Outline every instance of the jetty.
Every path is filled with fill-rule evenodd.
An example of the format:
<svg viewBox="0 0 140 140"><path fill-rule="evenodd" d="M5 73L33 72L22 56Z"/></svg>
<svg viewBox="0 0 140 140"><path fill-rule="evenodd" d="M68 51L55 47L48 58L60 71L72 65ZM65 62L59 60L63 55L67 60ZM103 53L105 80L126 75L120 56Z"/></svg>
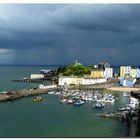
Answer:
<svg viewBox="0 0 140 140"><path fill-rule="evenodd" d="M19 79L11 80L11 82L17 82L30 83L41 83L45 81L45 80L49 80L50 81L54 80L53 77L46 77L42 78L35 78L37 79L25 78Z"/></svg>

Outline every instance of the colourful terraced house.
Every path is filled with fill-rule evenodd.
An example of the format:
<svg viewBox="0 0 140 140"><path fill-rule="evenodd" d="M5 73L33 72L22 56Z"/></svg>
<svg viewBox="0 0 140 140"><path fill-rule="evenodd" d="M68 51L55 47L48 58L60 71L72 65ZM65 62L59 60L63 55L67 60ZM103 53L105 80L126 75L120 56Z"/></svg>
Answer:
<svg viewBox="0 0 140 140"><path fill-rule="evenodd" d="M124 77L132 75L131 74L131 66L120 66L120 77Z"/></svg>
<svg viewBox="0 0 140 140"><path fill-rule="evenodd" d="M104 76L104 71L101 69L93 69L91 72L91 77L96 78L103 78Z"/></svg>

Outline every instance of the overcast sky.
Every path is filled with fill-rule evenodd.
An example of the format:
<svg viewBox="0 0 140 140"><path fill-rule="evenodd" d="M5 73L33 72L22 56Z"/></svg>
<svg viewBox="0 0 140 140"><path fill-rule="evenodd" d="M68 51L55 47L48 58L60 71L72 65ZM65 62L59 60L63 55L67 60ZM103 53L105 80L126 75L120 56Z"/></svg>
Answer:
<svg viewBox="0 0 140 140"><path fill-rule="evenodd" d="M140 65L140 5L124 4L113 5L105 4L88 4L90 5L82 4L63 4L65 5L57 4L23 4L19 5L9 4L5 5L1 4L0 7L0 64L30 64L34 65L38 64L43 65L60 65L73 63L76 59L85 64L94 64L104 60L109 62L112 65L119 65L123 64L128 65Z"/></svg>

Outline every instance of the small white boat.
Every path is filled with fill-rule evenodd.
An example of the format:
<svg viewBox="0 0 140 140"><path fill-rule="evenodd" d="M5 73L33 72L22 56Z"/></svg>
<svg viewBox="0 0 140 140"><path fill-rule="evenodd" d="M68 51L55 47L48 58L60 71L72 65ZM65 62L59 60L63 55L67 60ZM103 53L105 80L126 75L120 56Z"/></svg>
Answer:
<svg viewBox="0 0 140 140"><path fill-rule="evenodd" d="M67 99L63 99L59 101L61 102L59 103L66 103Z"/></svg>
<svg viewBox="0 0 140 140"><path fill-rule="evenodd" d="M116 100L111 98L109 99L108 99L104 102L109 103L114 103L115 101Z"/></svg>
<svg viewBox="0 0 140 140"><path fill-rule="evenodd" d="M124 107L122 108L117 109L120 111L125 111L127 109Z"/></svg>
<svg viewBox="0 0 140 140"><path fill-rule="evenodd" d="M59 95L62 93L60 92L56 92L53 94Z"/></svg>
<svg viewBox="0 0 140 140"><path fill-rule="evenodd" d="M84 104L84 101L80 100L79 100L75 102L74 105L75 106L80 106Z"/></svg>
<svg viewBox="0 0 140 140"><path fill-rule="evenodd" d="M68 104L72 104L73 102L73 100L72 99L68 99L67 102Z"/></svg>
<svg viewBox="0 0 140 140"><path fill-rule="evenodd" d="M132 108L130 107L125 107L117 109L120 111L124 111L129 110Z"/></svg>
<svg viewBox="0 0 140 140"><path fill-rule="evenodd" d="M54 94L55 92L56 91L52 91L48 92L48 94Z"/></svg>
<svg viewBox="0 0 140 140"><path fill-rule="evenodd" d="M103 108L105 105L106 104L100 103L96 103L95 106L95 108Z"/></svg>
<svg viewBox="0 0 140 140"><path fill-rule="evenodd" d="M104 99L98 99L97 102L103 102L107 101L103 98Z"/></svg>

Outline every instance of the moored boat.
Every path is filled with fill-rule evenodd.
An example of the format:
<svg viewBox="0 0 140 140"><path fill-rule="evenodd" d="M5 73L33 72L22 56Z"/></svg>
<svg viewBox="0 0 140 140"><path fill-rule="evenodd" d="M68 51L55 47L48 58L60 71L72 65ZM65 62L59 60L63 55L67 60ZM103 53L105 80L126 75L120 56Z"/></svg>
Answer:
<svg viewBox="0 0 140 140"><path fill-rule="evenodd" d="M84 104L84 101L80 100L79 100L75 102L74 105L75 106L79 106Z"/></svg>
<svg viewBox="0 0 140 140"><path fill-rule="evenodd" d="M60 93L62 92L58 92L58 91L53 94L58 95L62 94Z"/></svg>
<svg viewBox="0 0 140 140"><path fill-rule="evenodd" d="M109 103L114 103L115 101L116 100L111 98L109 99L108 99L104 102Z"/></svg>
<svg viewBox="0 0 140 140"><path fill-rule="evenodd" d="M48 92L48 94L54 94L55 92L56 91L52 91Z"/></svg>
<svg viewBox="0 0 140 140"><path fill-rule="evenodd" d="M59 101L61 102L59 103L66 103L67 99L63 99Z"/></svg>
<svg viewBox="0 0 140 140"><path fill-rule="evenodd" d="M105 105L106 104L100 103L96 103L95 106L95 108L103 108Z"/></svg>
<svg viewBox="0 0 140 140"><path fill-rule="evenodd" d="M118 111L125 111L126 109L124 106L123 108L119 108Z"/></svg>
<svg viewBox="0 0 140 140"><path fill-rule="evenodd" d="M33 100L34 102L38 102L42 101L42 97L40 96L36 96L38 97L34 97Z"/></svg>
<svg viewBox="0 0 140 140"><path fill-rule="evenodd" d="M67 102L68 104L72 104L73 102L73 100L72 99L68 99Z"/></svg>
<svg viewBox="0 0 140 140"><path fill-rule="evenodd" d="M128 107L119 108L118 111L123 111L130 110L132 108L128 106Z"/></svg>

